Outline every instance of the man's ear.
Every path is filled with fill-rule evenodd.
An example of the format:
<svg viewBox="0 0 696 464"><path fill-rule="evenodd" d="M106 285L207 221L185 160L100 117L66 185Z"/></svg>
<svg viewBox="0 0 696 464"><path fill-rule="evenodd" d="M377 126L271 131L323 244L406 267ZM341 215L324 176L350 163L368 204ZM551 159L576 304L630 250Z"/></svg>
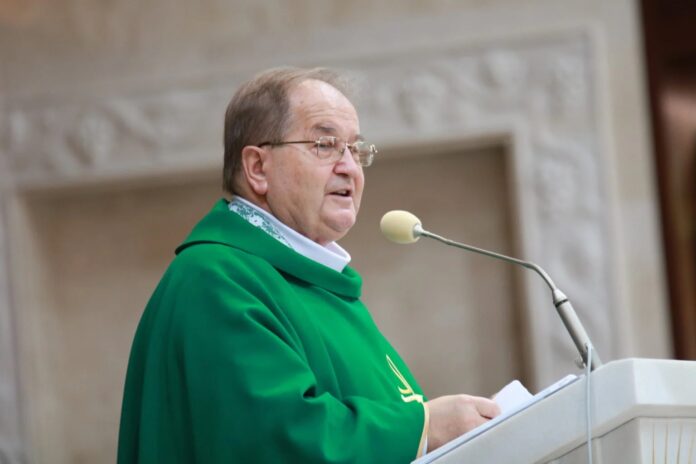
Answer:
<svg viewBox="0 0 696 464"><path fill-rule="evenodd" d="M258 147L249 145L244 147L241 153L242 173L250 189L257 195L264 196L267 191L267 179L265 169L268 156L268 152Z"/></svg>

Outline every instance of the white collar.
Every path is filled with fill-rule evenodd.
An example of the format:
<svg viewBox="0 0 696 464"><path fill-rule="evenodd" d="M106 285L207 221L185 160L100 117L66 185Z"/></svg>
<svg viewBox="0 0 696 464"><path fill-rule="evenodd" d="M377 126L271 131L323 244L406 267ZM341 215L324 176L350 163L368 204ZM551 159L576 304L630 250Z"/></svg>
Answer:
<svg viewBox="0 0 696 464"><path fill-rule="evenodd" d="M251 224L261 229L284 244L307 258L326 266L341 273L351 260L350 254L335 242L323 246L313 241L284 224L274 216L256 205L241 197L235 196L229 204L229 209L238 214Z"/></svg>

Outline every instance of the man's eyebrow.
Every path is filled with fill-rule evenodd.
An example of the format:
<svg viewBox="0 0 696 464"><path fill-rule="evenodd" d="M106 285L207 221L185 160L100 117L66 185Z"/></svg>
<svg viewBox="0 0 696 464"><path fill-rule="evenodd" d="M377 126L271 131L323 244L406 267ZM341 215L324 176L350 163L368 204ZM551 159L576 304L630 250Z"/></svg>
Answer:
<svg viewBox="0 0 696 464"><path fill-rule="evenodd" d="M334 127L325 125L323 124L317 124L312 127L312 131L328 134L334 135L338 132L337 131Z"/></svg>
<svg viewBox="0 0 696 464"><path fill-rule="evenodd" d="M317 124L312 127L312 131L314 131L325 134L337 136L339 132L332 126L321 124ZM359 134L355 136L355 141L364 141L365 137Z"/></svg>

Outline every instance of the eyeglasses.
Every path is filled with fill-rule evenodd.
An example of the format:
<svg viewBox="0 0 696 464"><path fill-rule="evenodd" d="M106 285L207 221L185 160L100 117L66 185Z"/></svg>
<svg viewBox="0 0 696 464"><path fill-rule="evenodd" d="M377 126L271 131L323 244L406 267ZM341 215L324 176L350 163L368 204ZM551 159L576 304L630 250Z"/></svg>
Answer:
<svg viewBox="0 0 696 464"><path fill-rule="evenodd" d="M316 155L319 159L334 163L340 160L347 147L356 163L364 167L368 167L372 164L374 157L378 152L375 145L367 143L361 140L351 143L345 141L334 136L322 136L315 140L292 141L276 142L264 142L258 145L260 147L267 145L274 146L278 146L290 144L302 144L307 143L314 144L316 151Z"/></svg>

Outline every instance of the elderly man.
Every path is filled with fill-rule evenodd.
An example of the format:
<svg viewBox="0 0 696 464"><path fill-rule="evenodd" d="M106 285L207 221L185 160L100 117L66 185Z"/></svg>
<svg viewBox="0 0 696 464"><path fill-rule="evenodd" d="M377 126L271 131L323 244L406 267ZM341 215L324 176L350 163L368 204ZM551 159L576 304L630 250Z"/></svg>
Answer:
<svg viewBox="0 0 696 464"><path fill-rule="evenodd" d="M127 373L119 439L119 463L328 462L354 462L405 463L495 416L499 410L491 400L463 395L442 397L425 402L423 393L402 359L378 330L360 299L362 278L347 265L351 256L335 243L355 224L364 186L363 168L370 165L377 150L362 139L356 112L336 75L323 69L292 69L269 70L242 86L230 102L225 117L224 187L232 196L232 201L220 200L176 250L176 256L150 300L136 332Z"/></svg>

